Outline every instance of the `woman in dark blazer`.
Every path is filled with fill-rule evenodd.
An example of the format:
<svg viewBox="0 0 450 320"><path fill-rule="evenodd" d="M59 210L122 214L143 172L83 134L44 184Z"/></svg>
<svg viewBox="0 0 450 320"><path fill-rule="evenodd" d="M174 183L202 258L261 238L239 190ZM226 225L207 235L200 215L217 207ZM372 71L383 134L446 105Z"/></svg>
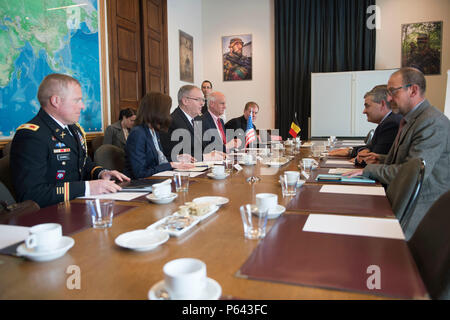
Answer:
<svg viewBox="0 0 450 320"><path fill-rule="evenodd" d="M120 111L119 120L106 128L104 137L103 144L111 144L123 149L125 148L126 141L129 134L129 130L133 127L136 117L135 113L132 109L128 108Z"/></svg>
<svg viewBox="0 0 450 320"><path fill-rule="evenodd" d="M148 177L160 172L170 170L177 168L190 168L194 165L177 162L168 162L162 151L159 132L167 130L170 124L170 109L172 102L170 96L157 92L150 92L143 97L140 103L135 122L135 125L131 131L127 141L125 149L126 157L125 171L129 177L136 179Z"/></svg>

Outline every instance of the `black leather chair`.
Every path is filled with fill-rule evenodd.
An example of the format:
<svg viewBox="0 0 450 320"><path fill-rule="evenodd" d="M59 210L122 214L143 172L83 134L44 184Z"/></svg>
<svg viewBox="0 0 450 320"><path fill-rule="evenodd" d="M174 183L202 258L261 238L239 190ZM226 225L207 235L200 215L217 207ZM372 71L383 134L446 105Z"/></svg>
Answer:
<svg viewBox="0 0 450 320"><path fill-rule="evenodd" d="M94 138L91 142L91 149L89 152L90 156L92 157L94 156L97 149L103 144L104 136L105 135L98 135L98 136Z"/></svg>
<svg viewBox="0 0 450 320"><path fill-rule="evenodd" d="M364 140L365 145L369 144L371 141L373 137L374 133L375 130L373 129L371 129L368 133L365 139Z"/></svg>
<svg viewBox="0 0 450 320"><path fill-rule="evenodd" d="M125 164L125 154L124 150L118 147L113 145L106 144L100 146L96 151L94 155L94 161L99 165L107 169L116 170L123 172Z"/></svg>
<svg viewBox="0 0 450 320"><path fill-rule="evenodd" d="M15 194L10 171L10 155L8 154L0 159L0 180L9 191L10 193L13 197L15 200Z"/></svg>
<svg viewBox="0 0 450 320"><path fill-rule="evenodd" d="M403 231L405 231L415 207L418 195L419 195L424 177L425 167L425 163L422 159L414 158L403 164L394 180L387 187L386 194L391 204L392 208L402 227Z"/></svg>
<svg viewBox="0 0 450 320"><path fill-rule="evenodd" d="M450 299L450 216L449 212L450 204L450 189L436 201L428 211L418 226L408 243L410 250L418 268L422 278L431 298L436 299Z"/></svg>

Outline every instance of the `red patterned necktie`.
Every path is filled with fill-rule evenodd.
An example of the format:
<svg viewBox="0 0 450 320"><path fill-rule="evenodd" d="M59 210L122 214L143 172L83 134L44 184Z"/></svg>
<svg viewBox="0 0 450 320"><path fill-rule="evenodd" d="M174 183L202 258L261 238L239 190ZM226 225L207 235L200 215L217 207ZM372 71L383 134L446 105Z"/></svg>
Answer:
<svg viewBox="0 0 450 320"><path fill-rule="evenodd" d="M222 136L223 145L224 144L226 144L226 139L224 130L222 124L220 120L220 118L217 119L217 124L220 132Z"/></svg>

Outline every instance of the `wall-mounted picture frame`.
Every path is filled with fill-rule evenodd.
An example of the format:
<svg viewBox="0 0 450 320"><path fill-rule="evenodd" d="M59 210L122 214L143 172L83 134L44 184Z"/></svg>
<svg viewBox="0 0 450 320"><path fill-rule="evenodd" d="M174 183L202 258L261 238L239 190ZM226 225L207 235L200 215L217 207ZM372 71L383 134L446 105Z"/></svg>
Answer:
<svg viewBox="0 0 450 320"><path fill-rule="evenodd" d="M241 35L222 36L223 72L223 81L252 80L252 34L245 34Z"/></svg>
<svg viewBox="0 0 450 320"><path fill-rule="evenodd" d="M179 30L179 45L180 67L180 80L187 82L194 83L194 69L193 46L193 37L183 31Z"/></svg>
<svg viewBox="0 0 450 320"><path fill-rule="evenodd" d="M442 21L438 21L436 22L425 22L405 24L402 25L401 46L402 44L402 67L414 67L419 69L426 75L441 75L442 36Z"/></svg>

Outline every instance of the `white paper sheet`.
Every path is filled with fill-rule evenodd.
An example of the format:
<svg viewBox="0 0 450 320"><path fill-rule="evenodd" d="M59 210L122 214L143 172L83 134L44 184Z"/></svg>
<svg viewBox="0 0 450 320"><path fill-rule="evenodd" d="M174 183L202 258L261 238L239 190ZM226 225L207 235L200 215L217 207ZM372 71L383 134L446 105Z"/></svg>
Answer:
<svg viewBox="0 0 450 320"><path fill-rule="evenodd" d="M339 168L333 168L328 171L329 174L343 174L354 170L355 169Z"/></svg>
<svg viewBox="0 0 450 320"><path fill-rule="evenodd" d="M310 232L314 232L340 234L351 235L396 239L400 239L404 240L404 235L400 225L397 219L393 219L373 218L337 215L315 214L310 214L303 228L303 231Z"/></svg>
<svg viewBox="0 0 450 320"><path fill-rule="evenodd" d="M153 177L173 177L174 173L174 171L164 171L153 175ZM190 172L189 174L191 178L193 178L203 174L203 172Z"/></svg>
<svg viewBox="0 0 450 320"><path fill-rule="evenodd" d="M139 192L115 192L117 193L112 193L99 195L95 195L83 197L78 197L78 199L100 199L115 200L126 201L130 201L141 196L148 194L149 193Z"/></svg>
<svg viewBox="0 0 450 320"><path fill-rule="evenodd" d="M329 185L324 185L321 187L320 192L328 193L351 194L367 195L384 196L386 195L383 187L358 186L339 185L335 185L331 184Z"/></svg>
<svg viewBox="0 0 450 320"><path fill-rule="evenodd" d="M330 165L330 164L343 165L343 164L347 165L351 165L353 163L347 160L327 160L325 164Z"/></svg>
<svg viewBox="0 0 450 320"><path fill-rule="evenodd" d="M29 233L29 227L18 226L6 225L1 225L0 223L0 249L2 249L19 242L25 241L24 240L28 237Z"/></svg>
<svg viewBox="0 0 450 320"><path fill-rule="evenodd" d="M342 146L345 147L349 147L358 146L365 145L364 143L354 142L345 142L347 143L343 143Z"/></svg>
<svg viewBox="0 0 450 320"><path fill-rule="evenodd" d="M338 142L344 143L348 143L362 145L366 144L364 142L364 140L343 140Z"/></svg>

